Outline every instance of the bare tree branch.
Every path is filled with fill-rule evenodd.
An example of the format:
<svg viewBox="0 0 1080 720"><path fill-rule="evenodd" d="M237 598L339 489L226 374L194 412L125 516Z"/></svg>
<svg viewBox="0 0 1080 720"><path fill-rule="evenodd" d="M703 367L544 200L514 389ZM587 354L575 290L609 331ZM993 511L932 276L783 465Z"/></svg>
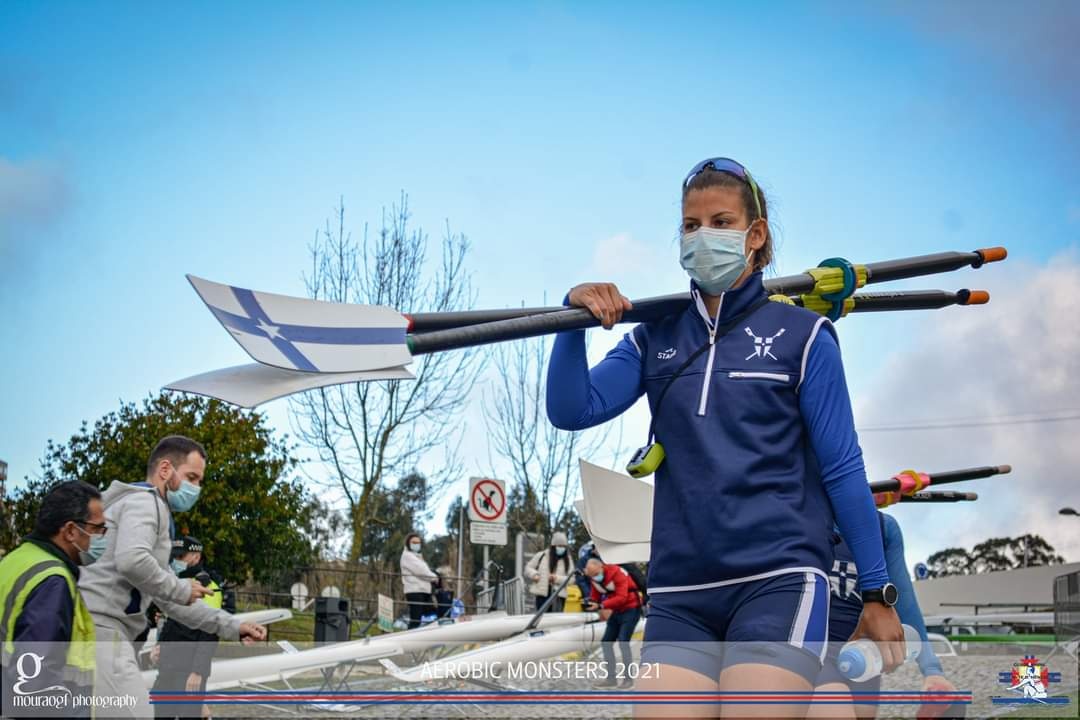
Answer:
<svg viewBox="0 0 1080 720"><path fill-rule="evenodd" d="M549 343L542 337L493 346L492 353L497 376L494 388L484 394L484 417L489 439L489 448L508 465L519 498L525 507L511 508L511 522L520 530L547 535L562 524L580 485L577 459L595 455L605 443L610 430L610 425L583 432L568 432L556 429L547 419L545 408L545 372Z"/></svg>
<svg viewBox="0 0 1080 720"><path fill-rule="evenodd" d="M360 383L311 391L290 399L290 414L295 434L333 471L334 480L347 501L352 531L348 559L354 562L368 554L363 546L364 526L376 520L378 508L368 507L372 494L390 478L409 472L422 461L440 461L442 466L427 473L438 480L431 485L431 500L459 478L460 415L485 363L483 354L476 349L427 355L415 361L415 380ZM330 218L310 246L311 271L303 277L309 297L332 302L386 305L404 312L420 310L442 312L472 308L476 298L466 266L469 244L464 235L452 233L448 223L440 247L440 260L433 272L425 272L427 237L420 228L411 228L407 196L403 192L397 204L384 210L380 230L371 236L366 226L358 243L346 229L344 204L341 200L333 224Z"/></svg>

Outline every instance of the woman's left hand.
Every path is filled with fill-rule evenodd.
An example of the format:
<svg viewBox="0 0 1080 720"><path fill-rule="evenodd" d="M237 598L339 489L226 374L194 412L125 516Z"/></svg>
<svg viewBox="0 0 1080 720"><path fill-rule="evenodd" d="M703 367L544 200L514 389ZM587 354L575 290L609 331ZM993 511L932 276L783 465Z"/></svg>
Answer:
<svg viewBox="0 0 1080 720"><path fill-rule="evenodd" d="M854 640L865 637L875 641L881 653L885 672L890 672L904 662L904 636L899 618L894 608L877 602L866 602L864 606L858 625L850 640Z"/></svg>

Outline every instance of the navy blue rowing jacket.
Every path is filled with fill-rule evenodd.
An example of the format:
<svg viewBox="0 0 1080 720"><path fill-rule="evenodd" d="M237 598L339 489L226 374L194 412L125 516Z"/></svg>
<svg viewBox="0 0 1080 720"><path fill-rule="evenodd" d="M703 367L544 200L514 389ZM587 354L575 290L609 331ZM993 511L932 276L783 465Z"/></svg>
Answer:
<svg viewBox="0 0 1080 720"><path fill-rule="evenodd" d="M709 341L710 321L698 292L684 312L637 326L594 369L587 366L583 331L559 334L553 349L547 384L547 408L550 421L561 429L583 429L617 416L646 393L666 458L655 477L649 594L714 587L783 573L814 571L824 577L833 564L832 531L834 517L858 560L865 589L882 586L887 580L880 532L854 428L838 347L830 322L808 310L781 303L767 303L721 337L673 381L659 409L656 402L661 389L684 360ZM740 287L723 294L718 321L722 326L767 296L760 273L753 274Z"/></svg>

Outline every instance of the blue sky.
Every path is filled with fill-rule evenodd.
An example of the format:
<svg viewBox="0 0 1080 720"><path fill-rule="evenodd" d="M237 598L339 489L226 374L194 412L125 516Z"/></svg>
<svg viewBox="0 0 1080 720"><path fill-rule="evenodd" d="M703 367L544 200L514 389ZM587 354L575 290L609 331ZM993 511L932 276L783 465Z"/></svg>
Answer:
<svg viewBox="0 0 1080 720"><path fill-rule="evenodd" d="M1080 235L1080 67L1069 40L1080 27L1076 4L1045 2L1016 11L1003 3L810 4L454 3L298 3L149 5L134 3L10 2L0 8L0 247L4 409L0 417L0 454L16 479L34 471L48 438L66 439L79 425L174 379L246 359L212 320L183 279L186 272L264 290L300 294L307 244L342 194L355 232L406 190L417 221L436 237L446 221L471 238L480 306L538 304L587 279L614 279L632 297L677 291L685 285L674 251L678 182L689 166L707 155L731 155L750 167L770 196L780 244L778 272L790 274L836 254L859 261L1004 243L1010 251L1009 271L941 278L921 286L1009 290L1048 270L1074 267ZM871 401L898 376L882 374L957 313L985 312L995 328L1027 321L991 307L844 321L841 334L859 419L962 416L910 387L910 406L881 409ZM917 464L998 462L978 435L965 444L983 452L920 459L919 438L897 435L868 462L873 474ZM1020 396L998 413L1080 407L1073 363L1047 401ZM1080 532L1057 525L1043 530L1080 552ZM994 357L996 371L972 359L973 374L1011 370L1008 358ZM276 427L289 429L285 402L267 409ZM618 339L610 334L594 337L594 354ZM487 450L476 441L466 448L483 466ZM641 407L627 421L643 433ZM475 406L465 416L471 427L481 422ZM907 462L887 451L904 445Z"/></svg>

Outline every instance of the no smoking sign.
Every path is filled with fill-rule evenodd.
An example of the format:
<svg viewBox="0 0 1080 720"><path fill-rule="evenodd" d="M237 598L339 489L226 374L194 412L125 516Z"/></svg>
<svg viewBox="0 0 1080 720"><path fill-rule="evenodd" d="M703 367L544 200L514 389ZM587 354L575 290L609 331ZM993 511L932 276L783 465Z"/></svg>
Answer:
<svg viewBox="0 0 1080 720"><path fill-rule="evenodd" d="M495 479L474 477L470 479L469 508L469 516L471 520L490 523L504 523L506 508L505 482Z"/></svg>

